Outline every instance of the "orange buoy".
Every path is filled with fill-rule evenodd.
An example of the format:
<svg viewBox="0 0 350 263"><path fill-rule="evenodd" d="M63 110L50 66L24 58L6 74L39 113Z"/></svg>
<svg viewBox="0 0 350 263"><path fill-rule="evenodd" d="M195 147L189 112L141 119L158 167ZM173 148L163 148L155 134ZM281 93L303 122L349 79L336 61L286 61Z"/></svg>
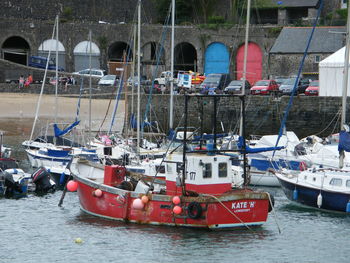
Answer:
<svg viewBox="0 0 350 263"><path fill-rule="evenodd" d="M78 183L76 181L72 180L71 180L67 183L67 187L68 191L72 192L76 191L78 187Z"/></svg>

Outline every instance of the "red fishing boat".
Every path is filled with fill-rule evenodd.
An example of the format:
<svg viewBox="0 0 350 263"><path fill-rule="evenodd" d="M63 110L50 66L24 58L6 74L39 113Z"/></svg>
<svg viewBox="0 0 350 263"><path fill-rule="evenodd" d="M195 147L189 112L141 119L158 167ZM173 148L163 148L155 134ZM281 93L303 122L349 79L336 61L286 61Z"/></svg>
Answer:
<svg viewBox="0 0 350 263"><path fill-rule="evenodd" d="M216 147L216 133L214 127L214 141L207 145L206 150L193 150L188 146L187 115L188 101L191 96L185 94L185 120L182 152L173 152L167 155L163 161L165 168L160 179L156 175L150 176L128 172L123 166L106 166L81 159L74 159L70 167L74 180L69 187L76 185L81 207L84 212L100 217L136 223L145 224L179 226L214 229L258 226L266 222L269 212L272 208L270 195L266 192L257 191L247 188L248 180L243 186L234 188L232 186L234 176L231 163L232 155L220 153ZM215 95L214 100L214 110L218 98L226 95ZM216 124L216 114L212 115Z"/></svg>

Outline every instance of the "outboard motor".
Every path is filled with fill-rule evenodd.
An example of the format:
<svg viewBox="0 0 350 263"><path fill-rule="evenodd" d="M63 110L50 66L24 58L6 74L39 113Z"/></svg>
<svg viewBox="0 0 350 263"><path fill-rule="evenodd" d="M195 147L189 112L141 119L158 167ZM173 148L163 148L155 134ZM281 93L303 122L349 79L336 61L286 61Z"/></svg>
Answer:
<svg viewBox="0 0 350 263"><path fill-rule="evenodd" d="M35 185L35 192L38 193L45 194L43 193L53 192L55 191L56 185L54 181L51 177L51 176L50 172L47 171L45 167L40 167L31 175L32 181Z"/></svg>
<svg viewBox="0 0 350 263"><path fill-rule="evenodd" d="M2 178L3 176L5 189L4 196L8 198L11 197L12 197L16 194L14 193L22 193L22 190L20 182L16 181L13 176L13 175L5 171L1 174L1 176Z"/></svg>

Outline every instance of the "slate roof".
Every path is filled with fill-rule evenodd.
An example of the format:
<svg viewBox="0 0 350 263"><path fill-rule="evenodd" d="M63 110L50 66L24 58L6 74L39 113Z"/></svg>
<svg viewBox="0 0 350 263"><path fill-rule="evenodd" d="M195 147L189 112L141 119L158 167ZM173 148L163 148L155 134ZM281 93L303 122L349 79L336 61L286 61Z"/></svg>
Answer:
<svg viewBox="0 0 350 263"><path fill-rule="evenodd" d="M308 39L312 29L311 27L284 27L271 49L269 54L283 54L304 53L307 45ZM345 44L345 34L341 34L346 32L346 27L316 27L308 52L309 53L332 53L342 48ZM331 33L336 32L338 33Z"/></svg>
<svg viewBox="0 0 350 263"><path fill-rule="evenodd" d="M275 2L280 6L283 7L314 7L318 6L320 0L279 0L280 1L276 0L272 1Z"/></svg>

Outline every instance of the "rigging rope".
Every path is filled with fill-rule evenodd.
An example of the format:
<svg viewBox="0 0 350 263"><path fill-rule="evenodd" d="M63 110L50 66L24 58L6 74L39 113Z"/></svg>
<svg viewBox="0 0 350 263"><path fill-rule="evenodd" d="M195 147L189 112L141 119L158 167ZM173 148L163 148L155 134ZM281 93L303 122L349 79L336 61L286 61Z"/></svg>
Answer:
<svg viewBox="0 0 350 263"><path fill-rule="evenodd" d="M306 48L304 52L302 60L300 64L298 72L290 98L287 108L285 112L284 117L281 124L277 140L275 146L277 147L278 144L284 130L286 126L286 121L290 110L292 106L294 97L293 94L295 94L298 84L301 73L308 50L310 46L313 35L319 18L323 7L323 0L320 0L320 4L315 21L314 22L313 27L308 40ZM275 151L274 150L273 155L274 156L275 155Z"/></svg>

